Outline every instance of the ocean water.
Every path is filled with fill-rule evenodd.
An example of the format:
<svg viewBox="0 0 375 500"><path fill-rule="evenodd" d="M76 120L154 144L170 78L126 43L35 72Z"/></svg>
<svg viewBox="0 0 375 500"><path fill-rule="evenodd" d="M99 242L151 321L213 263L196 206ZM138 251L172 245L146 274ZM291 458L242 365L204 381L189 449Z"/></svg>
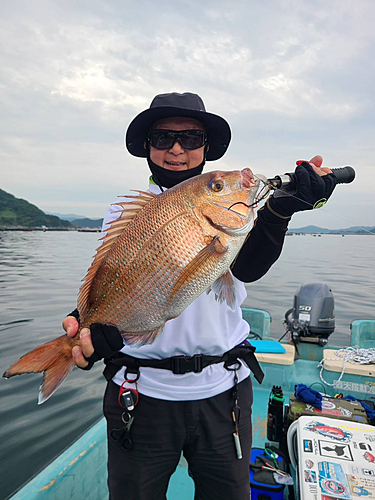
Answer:
<svg viewBox="0 0 375 500"><path fill-rule="evenodd" d="M375 252L375 237L371 235L324 235L320 237L311 235L299 236L291 235L286 238L281 256L265 276L256 282L247 285L248 295L244 305L251 307L268 310L272 316L271 333L276 338L280 338L279 334L285 332L283 324L285 312L292 307L294 294L299 288L301 284L314 283L325 283L331 288L335 301L335 331L331 337L331 345L340 346L347 345L350 334L350 323L356 319L375 319L375 273L373 265Z"/></svg>
<svg viewBox="0 0 375 500"><path fill-rule="evenodd" d="M97 246L98 233L60 232L0 232L0 299L1 373L23 354L40 344L63 334L61 323L64 317L75 308L77 291ZM52 398L42 405L37 406L37 395L42 375L26 375L8 380L0 379L0 441L1 445L0 498L5 498L51 461L101 416L102 398L106 382L101 374L102 368L99 362L90 372L74 370ZM336 329L332 337L335 345L344 345L348 343L351 321L360 318L374 319L375 275L373 268L375 249L375 237L350 235L344 237L336 235L324 235L317 237L307 236L287 236L282 255L267 274L260 280L247 286L249 293L244 305L268 310L272 317L271 334L278 339L285 332L282 323L285 312L292 306L294 293L301 284L315 282L327 283L334 293L336 310Z"/></svg>

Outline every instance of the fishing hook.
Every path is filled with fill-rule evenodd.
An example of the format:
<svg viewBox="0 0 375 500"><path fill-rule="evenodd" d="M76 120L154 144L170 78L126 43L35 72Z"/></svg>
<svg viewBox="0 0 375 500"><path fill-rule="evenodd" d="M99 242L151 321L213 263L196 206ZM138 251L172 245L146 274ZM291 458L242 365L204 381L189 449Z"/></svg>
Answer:
<svg viewBox="0 0 375 500"><path fill-rule="evenodd" d="M254 174L254 177L257 177L264 185L257 195L256 199L253 203L249 205L244 202L236 202L231 205L228 209L229 210L234 206L238 204L240 204L244 205L248 208L252 208L257 206L259 202L265 199L269 193L271 188L268 182L265 182L268 180L263 176ZM262 191L266 188L265 192L262 195Z"/></svg>

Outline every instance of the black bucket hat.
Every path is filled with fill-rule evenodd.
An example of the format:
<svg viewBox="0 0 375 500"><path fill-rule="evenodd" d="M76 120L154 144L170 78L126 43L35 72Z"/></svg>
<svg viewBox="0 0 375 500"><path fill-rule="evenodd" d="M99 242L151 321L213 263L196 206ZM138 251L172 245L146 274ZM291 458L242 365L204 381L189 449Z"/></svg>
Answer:
<svg viewBox="0 0 375 500"><path fill-rule="evenodd" d="M147 157L147 150L143 147L148 133L153 123L161 119L171 117L187 117L195 119L201 122L204 126L208 135L208 140L209 148L206 157L207 160L216 160L222 157L228 148L231 138L231 133L229 125L221 116L206 112L203 101L197 94L189 93L168 93L157 95L152 101L149 109L142 112L133 119L128 128L126 134L126 146L128 150L133 156L140 157Z"/></svg>

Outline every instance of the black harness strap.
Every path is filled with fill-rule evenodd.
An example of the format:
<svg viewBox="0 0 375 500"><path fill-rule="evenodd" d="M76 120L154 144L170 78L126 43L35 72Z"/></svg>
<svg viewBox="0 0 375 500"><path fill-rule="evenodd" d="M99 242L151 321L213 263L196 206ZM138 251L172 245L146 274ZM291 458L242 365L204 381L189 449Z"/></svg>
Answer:
<svg viewBox="0 0 375 500"><path fill-rule="evenodd" d="M223 362L226 369L230 370L232 365L238 363L238 359L242 359L253 373L257 381L261 384L264 377L264 375L254 354L255 349L248 341L244 341L243 343L220 356L211 356L200 354L189 356L181 355L163 359L148 359L136 358L119 352L108 358L104 359L106 366L103 373L108 382L122 366L126 366L125 377L126 379L128 374L136 374L139 378L139 367L150 367L170 370L175 374L184 374L189 372L200 373L206 366Z"/></svg>

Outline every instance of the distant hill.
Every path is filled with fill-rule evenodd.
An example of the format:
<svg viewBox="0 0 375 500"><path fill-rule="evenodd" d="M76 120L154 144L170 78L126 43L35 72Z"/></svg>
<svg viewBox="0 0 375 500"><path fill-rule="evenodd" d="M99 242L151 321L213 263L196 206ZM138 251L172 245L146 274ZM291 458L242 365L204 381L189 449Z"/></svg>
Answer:
<svg viewBox="0 0 375 500"><path fill-rule="evenodd" d="M55 216L45 214L44 212L34 205L25 200L17 198L11 194L0 189L0 227L38 227L45 226L48 228L65 228L72 227L70 222L62 220Z"/></svg>
<svg viewBox="0 0 375 500"><path fill-rule="evenodd" d="M323 228L317 226L311 225L300 228L292 229L288 229L288 232L294 232L315 233L329 233L330 231L329 229Z"/></svg>
<svg viewBox="0 0 375 500"><path fill-rule="evenodd" d="M367 234L371 232L375 234L375 226L356 226L343 229L330 229L318 227L319 226L310 225L305 227L289 229L288 232L291 233L304 233L327 234Z"/></svg>
<svg viewBox="0 0 375 500"><path fill-rule="evenodd" d="M330 231L334 232L343 231L350 232L354 232L356 233L365 231L369 231L373 232L375 231L375 227L371 226L354 226L343 230L344 229L332 230Z"/></svg>
<svg viewBox="0 0 375 500"><path fill-rule="evenodd" d="M80 219L73 220L72 219L71 224L77 227L84 228L91 228L95 229L96 228L101 229L103 221L103 219L80 218Z"/></svg>
<svg viewBox="0 0 375 500"><path fill-rule="evenodd" d="M84 228L101 229L103 221L103 219L93 219L83 216L75 214L66 214L54 213L48 212L48 214L57 216L61 219L71 222L73 226L80 228Z"/></svg>
<svg viewBox="0 0 375 500"><path fill-rule="evenodd" d="M68 214L54 213L50 212L44 212L49 215L53 215L58 217L62 220L65 220L71 222L78 219L84 219L87 217L85 216L70 213Z"/></svg>

